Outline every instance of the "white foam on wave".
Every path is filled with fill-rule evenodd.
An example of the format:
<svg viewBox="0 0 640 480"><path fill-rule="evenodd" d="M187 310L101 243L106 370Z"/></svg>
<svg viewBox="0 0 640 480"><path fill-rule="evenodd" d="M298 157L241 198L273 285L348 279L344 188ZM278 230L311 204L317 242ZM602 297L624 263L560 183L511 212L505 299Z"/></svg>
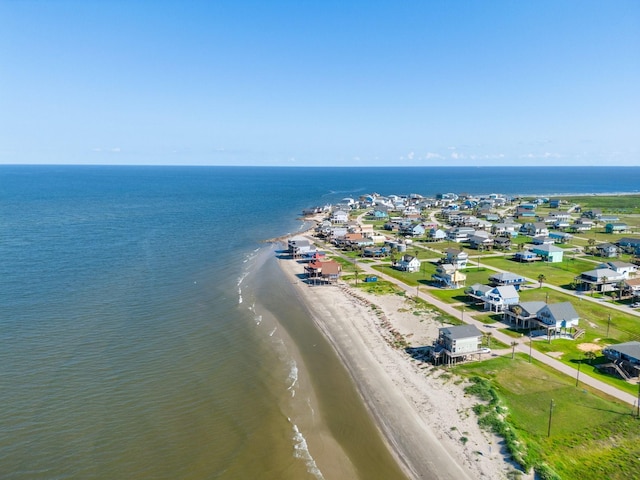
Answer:
<svg viewBox="0 0 640 480"><path fill-rule="evenodd" d="M294 359L291 362L291 367L289 372L288 379L291 383L290 382L290 386L286 389L292 392L292 397L295 396L295 392L294 388L297 383L298 379L298 369L297 364Z"/></svg>
<svg viewBox="0 0 640 480"><path fill-rule="evenodd" d="M272 331L270 332L269 336L272 337L277 330L277 327L274 327Z"/></svg>
<svg viewBox="0 0 640 480"><path fill-rule="evenodd" d="M247 277L249 273L250 272L246 271L242 273L238 279L237 284L237 286L240 286L246 277Z"/></svg>
<svg viewBox="0 0 640 480"><path fill-rule="evenodd" d="M256 315L254 318L256 322L256 326L257 325L259 326L261 323L263 318L262 315Z"/></svg>
<svg viewBox="0 0 640 480"><path fill-rule="evenodd" d="M299 430L297 425L293 424L293 428L294 434L293 438L294 442L294 457L301 459L305 462L308 472L315 476L318 480L324 480L324 478L314 459L309 451L307 443L305 438Z"/></svg>

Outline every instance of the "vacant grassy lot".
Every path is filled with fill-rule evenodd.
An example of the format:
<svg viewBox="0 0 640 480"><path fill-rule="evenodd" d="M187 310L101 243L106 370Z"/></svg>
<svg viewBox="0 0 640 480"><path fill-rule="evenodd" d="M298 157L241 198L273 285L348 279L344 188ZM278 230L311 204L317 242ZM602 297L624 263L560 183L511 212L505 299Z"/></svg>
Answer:
<svg viewBox="0 0 640 480"><path fill-rule="evenodd" d="M596 208L601 209L603 213L640 214L640 195L621 195L619 196L587 196L565 197L561 199L570 205L575 204L581 205L582 211L587 211Z"/></svg>
<svg viewBox="0 0 640 480"><path fill-rule="evenodd" d="M454 371L465 376L477 376L490 380L503 407L500 411L506 413L504 418L510 428L514 429L518 440L524 443L524 451L529 464L545 462L563 479L599 480L604 479L635 479L640 468L640 421L632 416L631 407L593 393L587 389L577 388L574 379L564 376L536 362L529 364L525 356L517 355L515 360L505 357L454 367ZM554 405L549 437L549 421L551 401Z"/></svg>
<svg viewBox="0 0 640 480"><path fill-rule="evenodd" d="M404 272L391 267L391 265L375 265L373 268L394 278L410 286L415 286L431 284L431 276L436 270L435 264L428 262L422 262L422 264L420 272Z"/></svg>
<svg viewBox="0 0 640 480"><path fill-rule="evenodd" d="M575 278L583 272L596 268L597 264L569 256L568 259L565 255L564 261L559 263L537 262L527 263L514 261L509 258L495 257L483 259L483 263L490 266L522 275L535 280L542 274L546 277L545 281L554 285L568 288Z"/></svg>

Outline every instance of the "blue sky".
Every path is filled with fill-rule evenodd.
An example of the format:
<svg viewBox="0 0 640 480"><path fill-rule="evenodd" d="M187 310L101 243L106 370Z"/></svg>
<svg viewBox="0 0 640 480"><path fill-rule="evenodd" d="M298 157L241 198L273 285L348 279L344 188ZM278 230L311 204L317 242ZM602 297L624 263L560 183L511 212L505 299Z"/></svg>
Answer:
<svg viewBox="0 0 640 480"><path fill-rule="evenodd" d="M0 163L178 164L183 165L640 165L640 4L637 0L433 1L187 1L0 1Z"/></svg>

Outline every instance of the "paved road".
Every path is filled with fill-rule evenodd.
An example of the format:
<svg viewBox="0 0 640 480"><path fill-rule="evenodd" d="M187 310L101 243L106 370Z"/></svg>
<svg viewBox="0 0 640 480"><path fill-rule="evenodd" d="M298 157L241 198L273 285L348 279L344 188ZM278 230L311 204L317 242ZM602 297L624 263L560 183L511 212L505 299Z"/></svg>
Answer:
<svg viewBox="0 0 640 480"><path fill-rule="evenodd" d="M372 268L372 264L358 263L358 267L367 273L375 275L395 284L411 295L416 295L443 311L455 317L461 317L465 323L474 325L482 331L490 332L494 338L508 345L516 339L486 325L475 318L468 312L461 312L451 305L442 301L426 292L424 286L418 287L408 285L392 277ZM581 373L579 378L580 382L631 405L637 405L638 397L618 389L597 379ZM531 356L542 363L570 376L576 378L578 371L571 367L549 356L531 348ZM518 342L517 351L530 354L529 342L525 339ZM333 253L351 261L339 252L329 247ZM556 289L566 293L564 289L547 284L548 287ZM580 298L589 298L585 296Z"/></svg>
<svg viewBox="0 0 640 480"><path fill-rule="evenodd" d="M510 346L515 339L501 332L494 328L489 327L473 317L473 315L467 312L461 312L451 305L444 302L434 297L421 289L418 296L436 307L457 318L463 315L463 321L468 324L473 324L482 331L491 332L494 338ZM583 373L580 376L579 381L631 405L636 405L637 397L614 387L595 378L589 376ZM549 356L532 348L531 353L533 358L563 373L575 378L577 374L577 370ZM418 288L407 285L390 276L373 269L369 265L359 264L367 273L374 274L396 284L408 293L412 295L418 294ZM531 348L526 340L519 342L516 348L519 352L529 354Z"/></svg>

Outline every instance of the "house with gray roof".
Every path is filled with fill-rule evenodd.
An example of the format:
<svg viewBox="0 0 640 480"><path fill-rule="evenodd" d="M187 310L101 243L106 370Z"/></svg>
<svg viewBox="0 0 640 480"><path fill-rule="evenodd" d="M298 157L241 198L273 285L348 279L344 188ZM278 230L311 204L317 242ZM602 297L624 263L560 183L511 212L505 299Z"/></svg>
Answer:
<svg viewBox="0 0 640 480"><path fill-rule="evenodd" d="M628 253L633 253L640 254L640 237L624 237L617 240L617 245L622 249Z"/></svg>
<svg viewBox="0 0 640 480"><path fill-rule="evenodd" d="M520 232L526 235L532 236L544 235L548 235L549 231L545 223L543 222L528 222L521 225Z"/></svg>
<svg viewBox="0 0 640 480"><path fill-rule="evenodd" d="M495 287L490 290L482 297L485 304L485 309L498 312L502 311L509 305L515 304L519 302L519 294L513 285L507 285Z"/></svg>
<svg viewBox="0 0 640 480"><path fill-rule="evenodd" d="M455 266L451 264L441 264L436 268L436 273L432 275L432 279L444 287L451 288L458 288L463 287L466 280L466 275Z"/></svg>
<svg viewBox="0 0 640 480"><path fill-rule="evenodd" d="M563 332L576 331L579 323L579 316L573 305L569 302L564 302L551 304L541 301L532 301L528 302L523 302L510 305L504 311L505 320L517 328L530 329L541 329L545 331L547 336L551 338Z"/></svg>
<svg viewBox="0 0 640 480"><path fill-rule="evenodd" d="M416 257L405 253L397 263L397 269L408 272L419 272L421 264L420 260Z"/></svg>
<svg viewBox="0 0 640 480"><path fill-rule="evenodd" d="M533 253L540 257L545 261L552 263L559 263L563 261L563 256L564 250L554 245L545 244L532 247L531 250Z"/></svg>
<svg viewBox="0 0 640 480"><path fill-rule="evenodd" d="M489 277L489 283L493 286L513 285L516 290L520 290L520 285L526 282L525 278L521 275L510 272L499 272L494 274Z"/></svg>
<svg viewBox="0 0 640 480"><path fill-rule="evenodd" d="M618 248L614 245L610 243L603 243L595 246L596 254L601 257L609 258L618 257Z"/></svg>
<svg viewBox="0 0 640 480"><path fill-rule="evenodd" d="M485 353L482 347L482 332L474 325L458 325L460 326L444 327L439 329L439 335L433 347L432 354L435 362L440 359L442 363L451 364L458 360L464 360L471 355Z"/></svg>
<svg viewBox="0 0 640 480"><path fill-rule="evenodd" d="M598 268L608 268L617 272L618 273L623 275L625 279L635 275L638 269L638 266L627 262L619 261L610 261L599 265Z"/></svg>
<svg viewBox="0 0 640 480"><path fill-rule="evenodd" d="M522 302L510 305L504 311L505 319L516 328L527 329L531 329L537 326L538 318L537 320L537 315L540 310L548 304L542 301L530 301L528 302Z"/></svg>
<svg viewBox="0 0 640 480"><path fill-rule="evenodd" d="M483 284L477 283L470 286L465 289L465 293L470 296L478 300L483 300L485 294L490 291L493 287Z"/></svg>
<svg viewBox="0 0 640 480"><path fill-rule="evenodd" d="M446 256L443 263L449 263L454 265L460 269L466 268L468 262L469 256L465 251L458 249L453 248L449 248L445 250Z"/></svg>
<svg viewBox="0 0 640 480"><path fill-rule="evenodd" d="M640 371L640 342L636 341L632 341L623 343L615 345L611 345L604 348L602 352L606 358L615 364L623 368L623 372L627 373L627 377L637 377Z"/></svg>
<svg viewBox="0 0 640 480"><path fill-rule="evenodd" d="M492 237L484 235L479 235L477 231L474 235L468 238L470 248L481 250L489 250L493 248L494 244L494 240Z"/></svg>
<svg viewBox="0 0 640 480"><path fill-rule="evenodd" d="M563 331L567 332L576 328L579 322L579 316L572 304L569 302L562 302L560 303L548 304L539 310L536 315L539 326L546 329L548 336L555 335Z"/></svg>
<svg viewBox="0 0 640 480"><path fill-rule="evenodd" d="M605 229L606 233L624 233L628 231L629 229L628 225L626 223L618 222L612 222L605 225Z"/></svg>
<svg viewBox="0 0 640 480"><path fill-rule="evenodd" d="M609 268L598 268L596 269L581 273L576 279L579 284L579 288L583 290L592 290L600 292L612 291L612 290L616 289L616 284L624 279L625 276Z"/></svg>
<svg viewBox="0 0 640 480"><path fill-rule="evenodd" d="M288 252L292 258L300 258L312 253L316 251L315 246L310 243L309 240L301 238L294 238L288 240Z"/></svg>

